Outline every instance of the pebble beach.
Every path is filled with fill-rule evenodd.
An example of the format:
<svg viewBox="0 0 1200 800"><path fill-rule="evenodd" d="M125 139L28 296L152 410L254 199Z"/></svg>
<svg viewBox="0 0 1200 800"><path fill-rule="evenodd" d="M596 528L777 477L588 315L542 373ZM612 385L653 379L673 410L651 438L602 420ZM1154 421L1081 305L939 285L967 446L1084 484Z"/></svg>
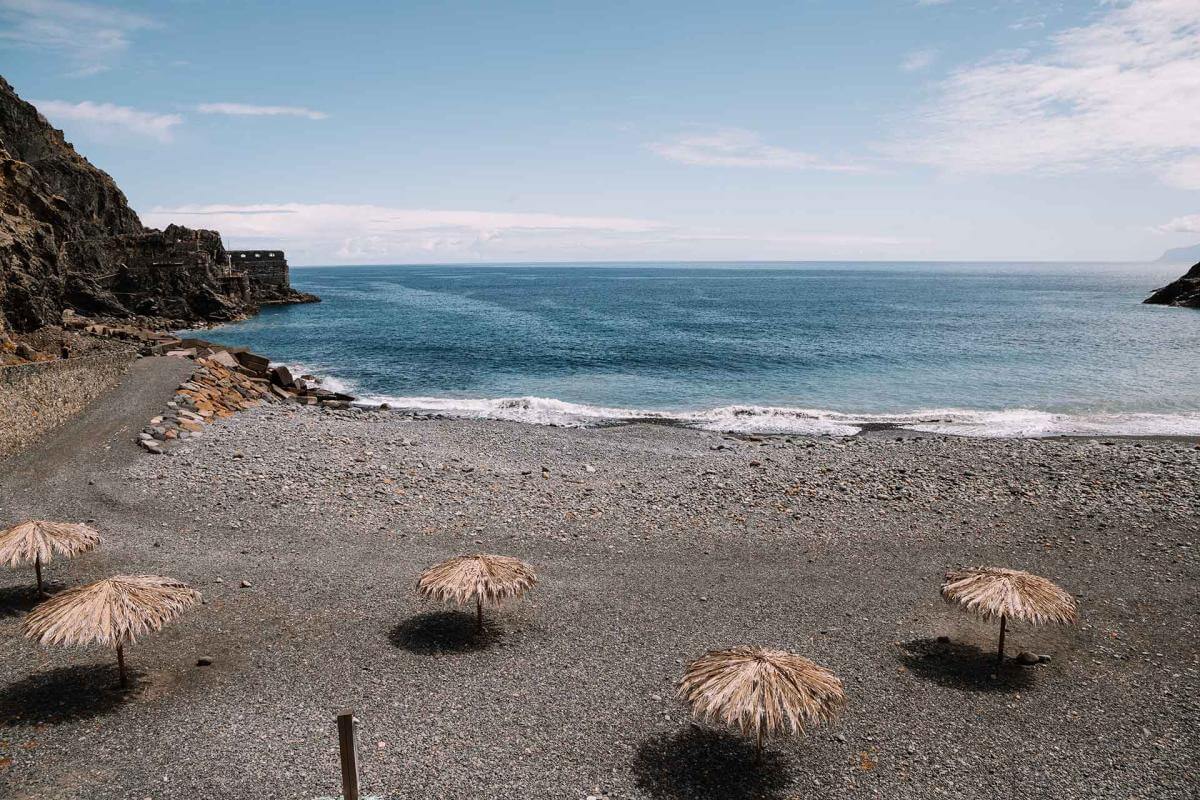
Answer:
<svg viewBox="0 0 1200 800"><path fill-rule="evenodd" d="M143 359L140 373L41 447L5 464L4 514L41 513L91 518L107 539L99 551L49 568L47 578L64 586L120 571L171 574L203 592L205 605L128 651L139 688L127 696L114 692L109 652L42 650L18 636L29 576L14 572L4 577L0 673L0 780L15 798L323 797L338 794L335 712L352 707L361 721L363 790L384 797L668 798L947 797L1184 798L1194 792L1200 678L1195 626L1200 447L1189 439L970 439L878 430L850 438L733 436L657 424L572 429L383 412L267 404L208 425L202 438L172 443L167 456L148 454L132 442L180 378L175 359ZM693 723L673 691L685 663L708 649L742 644L778 646L804 654L841 676L850 702L834 725L772 742L756 767L751 744ZM994 668L995 628L946 606L937 593L944 570L978 563L1010 566L1050 577L1080 600L1080 623L1071 628L1010 627L1006 666ZM536 566L540 581L524 602L489 616L484 637L472 637L473 617L419 602L412 585L422 568L457 552L514 554ZM82 452L65 447L98 426L90 414L109 414L107 436ZM147 381L161 383L161 395L133 408L120 393L144 391ZM1049 658L1029 667L1015 662L1020 651Z"/></svg>

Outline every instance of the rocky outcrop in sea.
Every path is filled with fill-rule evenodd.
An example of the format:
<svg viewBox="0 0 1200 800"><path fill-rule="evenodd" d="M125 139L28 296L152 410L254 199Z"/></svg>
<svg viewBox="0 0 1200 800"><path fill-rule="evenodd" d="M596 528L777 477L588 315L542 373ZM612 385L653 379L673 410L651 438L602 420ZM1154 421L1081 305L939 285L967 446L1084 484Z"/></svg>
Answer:
<svg viewBox="0 0 1200 800"><path fill-rule="evenodd" d="M1154 304L1194 308L1200 308L1200 263L1197 263L1184 275L1170 284L1157 290L1148 298L1144 302L1148 304Z"/></svg>
<svg viewBox="0 0 1200 800"><path fill-rule="evenodd" d="M252 277L232 264L218 232L171 225L163 230L145 228L112 178L80 155L34 106L20 99L11 86L0 77L0 328L23 332L58 324L65 309L116 317L153 316L199 323L229 321L255 312L262 297L270 302L312 302L318 298L291 290L284 272L282 284L260 291Z"/></svg>

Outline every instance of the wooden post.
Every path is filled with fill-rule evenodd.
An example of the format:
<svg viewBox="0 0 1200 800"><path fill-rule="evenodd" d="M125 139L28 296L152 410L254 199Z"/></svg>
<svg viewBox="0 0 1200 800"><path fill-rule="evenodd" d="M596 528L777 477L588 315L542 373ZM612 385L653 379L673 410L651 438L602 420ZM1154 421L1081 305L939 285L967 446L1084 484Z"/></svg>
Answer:
<svg viewBox="0 0 1200 800"><path fill-rule="evenodd" d="M356 722L352 710L346 710L337 715L342 784L342 800L360 800L359 785L358 750L357 743Z"/></svg>
<svg viewBox="0 0 1200 800"><path fill-rule="evenodd" d="M124 658L123 645L119 643L116 648L120 682L120 687L124 689L128 688L128 683Z"/></svg>
<svg viewBox="0 0 1200 800"><path fill-rule="evenodd" d="M1004 647L1006 628L1006 616L1002 615L1001 618L999 638L999 643L997 657L997 664L1002 664L1004 656Z"/></svg>
<svg viewBox="0 0 1200 800"><path fill-rule="evenodd" d="M476 633L480 635L483 631L482 602L481 598L477 597L477 618Z"/></svg>
<svg viewBox="0 0 1200 800"><path fill-rule="evenodd" d="M45 594L43 587L43 581L40 554L35 556L35 568L37 587L37 593L39 597Z"/></svg>

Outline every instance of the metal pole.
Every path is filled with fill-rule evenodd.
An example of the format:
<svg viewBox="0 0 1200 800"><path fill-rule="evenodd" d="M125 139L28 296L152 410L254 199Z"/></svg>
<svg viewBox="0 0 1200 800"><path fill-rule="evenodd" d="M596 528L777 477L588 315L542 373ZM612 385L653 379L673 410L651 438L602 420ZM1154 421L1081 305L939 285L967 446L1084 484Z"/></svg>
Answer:
<svg viewBox="0 0 1200 800"><path fill-rule="evenodd" d="M345 710L337 715L342 784L342 800L360 800L357 735L356 722L352 710Z"/></svg>

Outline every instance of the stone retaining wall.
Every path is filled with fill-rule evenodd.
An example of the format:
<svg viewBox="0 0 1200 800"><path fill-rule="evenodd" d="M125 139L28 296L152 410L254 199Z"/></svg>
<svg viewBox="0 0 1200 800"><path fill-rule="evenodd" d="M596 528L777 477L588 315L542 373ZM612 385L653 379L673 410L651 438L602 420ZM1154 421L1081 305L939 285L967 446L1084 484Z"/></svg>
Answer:
<svg viewBox="0 0 1200 800"><path fill-rule="evenodd" d="M7 458L40 436L57 427L79 412L103 392L116 384L133 359L133 353L111 353L5 367L0 367L0 460Z"/></svg>

